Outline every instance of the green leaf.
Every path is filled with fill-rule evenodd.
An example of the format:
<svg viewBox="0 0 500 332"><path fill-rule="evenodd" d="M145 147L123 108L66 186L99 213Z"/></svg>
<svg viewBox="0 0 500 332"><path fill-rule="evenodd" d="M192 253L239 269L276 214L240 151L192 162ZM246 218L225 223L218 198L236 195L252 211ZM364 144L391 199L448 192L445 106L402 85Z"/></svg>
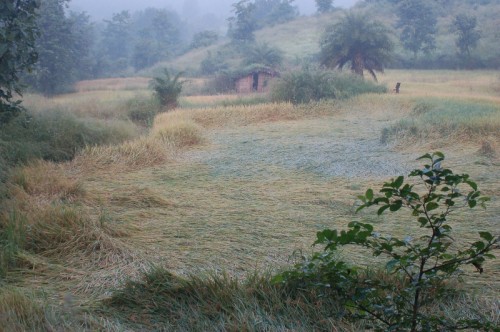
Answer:
<svg viewBox="0 0 500 332"><path fill-rule="evenodd" d="M432 156L431 155L427 153L427 154L424 155L416 159L416 160L427 159L432 160Z"/></svg>
<svg viewBox="0 0 500 332"><path fill-rule="evenodd" d="M421 227L424 227L429 221L428 219L424 217L420 217L419 219L418 217L418 222L420 223Z"/></svg>
<svg viewBox="0 0 500 332"><path fill-rule="evenodd" d="M373 200L373 196L374 194L372 189L368 189L366 192L365 196L368 201L372 201Z"/></svg>
<svg viewBox="0 0 500 332"><path fill-rule="evenodd" d="M402 206L402 202L403 203L401 200L398 200L396 201L392 204L390 206L390 211L394 212L399 210Z"/></svg>
<svg viewBox="0 0 500 332"><path fill-rule="evenodd" d="M444 154L442 152L438 151L437 151L433 153L433 157L436 156L442 160L445 158Z"/></svg>
<svg viewBox="0 0 500 332"><path fill-rule="evenodd" d="M362 205L356 209L355 213L357 213L366 207L366 205Z"/></svg>
<svg viewBox="0 0 500 332"><path fill-rule="evenodd" d="M437 209L439 206L439 204L435 202L431 202L426 205L426 209L427 211L431 211Z"/></svg>
<svg viewBox="0 0 500 332"><path fill-rule="evenodd" d="M468 204L470 208L474 208L477 204L477 201L475 200L470 200L469 199Z"/></svg>
<svg viewBox="0 0 500 332"><path fill-rule="evenodd" d="M393 259L389 261L386 265L386 269L390 272L392 272L396 266L400 264L400 261L396 259Z"/></svg>
<svg viewBox="0 0 500 332"><path fill-rule="evenodd" d="M466 183L474 190L477 191L478 189L478 187L476 183L470 180L464 181Z"/></svg>
<svg viewBox="0 0 500 332"><path fill-rule="evenodd" d="M488 232L479 232L480 237L484 239L489 242L491 242L494 238L492 234Z"/></svg>
<svg viewBox="0 0 500 332"><path fill-rule="evenodd" d="M404 181L404 177L402 176L400 176L394 181L393 186L396 188L400 188Z"/></svg>
<svg viewBox="0 0 500 332"><path fill-rule="evenodd" d="M379 209L378 209L377 213L380 217L381 213L382 215L384 211L390 207L390 205L385 205L383 206Z"/></svg>

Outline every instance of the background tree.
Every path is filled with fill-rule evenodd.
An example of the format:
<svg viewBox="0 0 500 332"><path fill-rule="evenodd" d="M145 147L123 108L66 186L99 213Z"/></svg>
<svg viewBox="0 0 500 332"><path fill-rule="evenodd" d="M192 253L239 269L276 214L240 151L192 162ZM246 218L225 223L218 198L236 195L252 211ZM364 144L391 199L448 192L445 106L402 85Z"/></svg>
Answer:
<svg viewBox="0 0 500 332"><path fill-rule="evenodd" d="M436 48L435 41L435 35L437 32L437 16L433 6L426 0L401 0L397 9L398 21L397 26L402 29L400 37L401 42L404 48L412 52L415 59L420 51L421 51L427 54Z"/></svg>
<svg viewBox="0 0 500 332"><path fill-rule="evenodd" d="M215 31L208 30L204 30L193 35L192 41L189 47L191 49L206 47L214 44L218 41L219 37L218 33Z"/></svg>
<svg viewBox="0 0 500 332"><path fill-rule="evenodd" d="M217 51L216 55L213 55L211 51L207 51L207 56L201 61L200 66L200 70L203 75L210 75L214 74L219 73L230 68L226 61L225 56L221 51Z"/></svg>
<svg viewBox="0 0 500 332"><path fill-rule="evenodd" d="M103 35L101 43L102 56L107 60L104 65L103 72L110 72L115 73L126 68L127 68L130 56L131 47L131 17L129 11L122 11L122 12L114 14L111 20L106 20L105 22L106 26Z"/></svg>
<svg viewBox="0 0 500 332"><path fill-rule="evenodd" d="M34 89L46 95L53 95L71 90L74 82L83 78L88 78L90 63L89 53L93 43L92 28L89 22L89 15L74 13L67 15L65 6L69 0L43 0L38 11L37 24L40 30L40 35L36 42L36 50L38 54L38 61L32 74L25 78L26 82Z"/></svg>
<svg viewBox="0 0 500 332"><path fill-rule="evenodd" d="M457 34L456 45L459 51L459 56L465 61L469 62L471 57L471 51L476 48L479 41L481 37L481 32L477 28L477 21L476 17L463 14L458 14L454 19L452 25L452 31Z"/></svg>
<svg viewBox="0 0 500 332"><path fill-rule="evenodd" d="M255 4L248 0L241 0L233 5L233 10L234 15L228 19L229 25L228 34L233 42L238 43L244 43L253 42L255 39L254 32L257 28L257 25L254 19L253 14L256 8Z"/></svg>
<svg viewBox="0 0 500 332"><path fill-rule="evenodd" d="M254 65L268 68L272 69L276 69L282 65L283 61L283 52L278 48L269 46L266 42L262 44L258 44L251 48L245 55L244 64L249 66Z"/></svg>
<svg viewBox="0 0 500 332"><path fill-rule="evenodd" d="M133 45L131 64L137 69L142 69L146 67L151 66L162 60L166 60L179 53L182 49L182 43L181 32L182 24L180 19L176 13L164 9L148 8L143 11L134 14L131 21L130 30L131 38L134 40Z"/></svg>
<svg viewBox="0 0 500 332"><path fill-rule="evenodd" d="M34 0L4 0L0 2L0 124L6 123L21 110L20 101L13 100L15 94L21 95L20 74L24 71L29 69L37 60L37 54L35 50L35 41L37 33L36 20L36 16L35 12L38 7L38 2Z"/></svg>
<svg viewBox="0 0 500 332"><path fill-rule="evenodd" d="M295 0L255 0L255 9L252 14L254 20L257 24L258 28L261 28L265 26L272 26L276 24L283 23L291 20L298 16L298 10L293 4Z"/></svg>
<svg viewBox="0 0 500 332"><path fill-rule="evenodd" d="M333 0L315 0L318 14L319 13L325 13L331 11L333 8Z"/></svg>
<svg viewBox="0 0 500 332"><path fill-rule="evenodd" d="M388 30L383 24L369 19L363 15L353 13L349 13L337 23L328 27L323 35L321 42L320 59L321 64L329 68L337 68L341 69L349 63L351 71L358 75L363 76L366 69L375 80L378 80L374 71L383 72L385 66L390 60L393 46L388 34Z"/></svg>

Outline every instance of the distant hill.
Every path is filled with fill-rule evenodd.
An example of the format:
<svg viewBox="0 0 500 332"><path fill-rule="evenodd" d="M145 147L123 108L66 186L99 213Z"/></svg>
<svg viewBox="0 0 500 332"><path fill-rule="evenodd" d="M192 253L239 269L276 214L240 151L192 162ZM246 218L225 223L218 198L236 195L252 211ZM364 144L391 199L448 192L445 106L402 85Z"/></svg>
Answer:
<svg viewBox="0 0 500 332"><path fill-rule="evenodd" d="M500 68L500 14L500 0L441 0L435 1L435 9L438 14L438 33L436 39L436 50L429 56L421 55L414 62L412 55L401 48L399 40L399 30L395 27L397 19L396 10L398 0L366 0L360 2L350 10L366 13L370 17L382 22L389 28L396 47L394 60L391 66L395 68L402 68L406 67L432 69L441 68L453 69L458 68L457 51L455 44L455 36L450 30L452 21L457 14L464 13L477 17L478 25L482 35L479 45L473 54L475 68ZM319 50L319 40L326 26L335 22L344 15L345 11L339 9L331 13L321 15L303 16L289 22L271 27L267 27L256 32L256 41L260 43L265 42L284 51L286 66L294 66L304 62L311 62ZM214 54L219 50L223 50L228 40L222 40L217 45L193 50L171 61L159 64L154 67L165 66L193 73L199 70L201 61L206 57L209 50ZM228 57L228 62L232 65L238 65L238 56L233 54Z"/></svg>

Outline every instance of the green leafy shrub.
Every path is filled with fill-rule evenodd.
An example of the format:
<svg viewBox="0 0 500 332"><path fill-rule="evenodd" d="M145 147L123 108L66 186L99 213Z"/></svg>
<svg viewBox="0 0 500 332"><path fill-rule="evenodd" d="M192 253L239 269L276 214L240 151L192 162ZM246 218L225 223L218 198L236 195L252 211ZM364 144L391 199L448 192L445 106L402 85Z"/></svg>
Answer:
<svg viewBox="0 0 500 332"><path fill-rule="evenodd" d="M387 331L434 331L472 328L491 329L493 324L477 319L462 319L452 320L433 311L431 307L435 301L450 294L445 282L456 277L464 265L472 265L479 273L483 273L483 262L494 257L490 252L498 246L499 239L488 232L480 232L477 241L469 245L454 247L455 241L451 234L453 229L447 217L461 208L483 206L489 199L481 195L476 183L471 180L467 174L457 174L441 166L445 155L437 152L431 155L427 154L420 158L428 161L424 168L412 171L408 177L421 179L418 185L409 183L401 176L384 184L378 196L371 188L359 197L363 203L357 210L378 205L377 215L381 215L386 211L394 212L407 208L420 228L419 236L401 239L393 236L379 234L370 223L350 222L348 230L340 231L327 229L318 233L315 244L325 245L324 252L317 253L291 270L278 275L273 280L278 283L293 284L306 288L317 288L326 295L334 296L343 302L346 317L356 320L363 319L372 321L374 330ZM337 249L344 246L359 246L370 250L374 256L387 257L386 273L377 275L366 268L352 265L338 258Z"/></svg>
<svg viewBox="0 0 500 332"><path fill-rule="evenodd" d="M363 79L354 75L331 70L322 70L318 68L305 67L303 69L285 74L272 88L271 95L272 100L278 102L284 101L296 104L322 100L323 99L344 99L365 93L385 93L388 89L384 86L378 85L372 82L363 80Z"/></svg>
<svg viewBox="0 0 500 332"><path fill-rule="evenodd" d="M157 99L162 107L169 109L175 109L178 105L178 99L182 91L184 81L180 81L180 77L183 73L179 73L172 77L168 70L169 69L164 69L162 77L156 77L151 80L150 85L154 92L154 95Z"/></svg>

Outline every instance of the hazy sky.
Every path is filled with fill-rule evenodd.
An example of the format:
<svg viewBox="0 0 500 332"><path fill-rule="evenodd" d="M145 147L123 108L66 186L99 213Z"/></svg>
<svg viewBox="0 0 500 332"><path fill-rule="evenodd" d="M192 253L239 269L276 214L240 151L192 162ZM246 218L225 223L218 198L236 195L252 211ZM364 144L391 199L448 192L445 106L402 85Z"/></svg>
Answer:
<svg viewBox="0 0 500 332"><path fill-rule="evenodd" d="M70 3L70 8L80 11L85 11L98 20L105 18L110 18L112 13L118 12L122 10L128 10L133 11L143 9L148 7L165 8L173 9L183 16L196 16L211 13L225 18L231 10L231 5L238 0L72 0ZM315 12L315 0L296 0L295 3L299 8L301 14L310 14ZM358 0L334 0L334 6L349 7Z"/></svg>

